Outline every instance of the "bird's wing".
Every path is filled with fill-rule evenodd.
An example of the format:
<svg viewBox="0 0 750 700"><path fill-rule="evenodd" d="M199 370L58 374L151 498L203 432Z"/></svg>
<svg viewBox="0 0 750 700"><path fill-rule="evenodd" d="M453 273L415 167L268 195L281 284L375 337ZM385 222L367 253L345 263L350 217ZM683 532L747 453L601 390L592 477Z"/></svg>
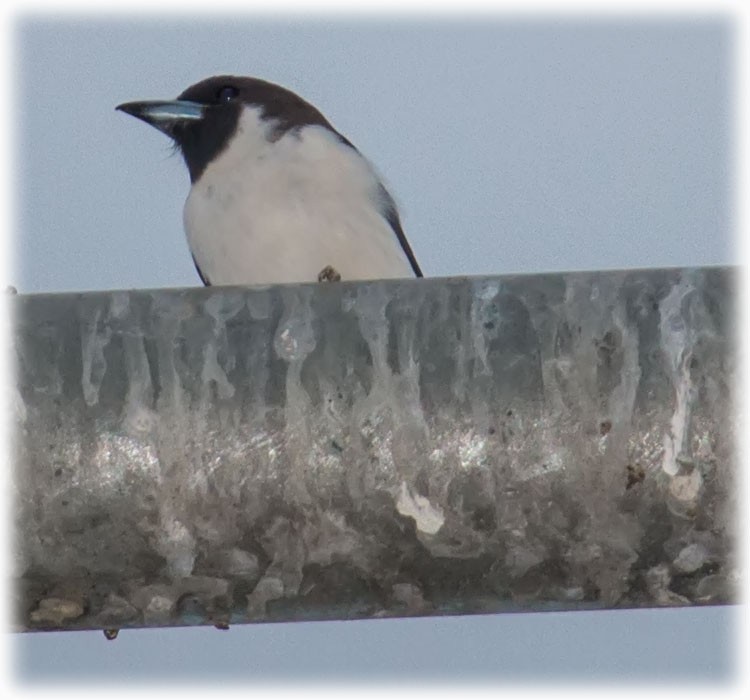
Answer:
<svg viewBox="0 0 750 700"><path fill-rule="evenodd" d="M381 184L379 185L381 201L384 207L383 215L395 233L403 250L407 257L414 273L416 277L423 277L423 274L402 228L397 210L394 201L384 186Z"/></svg>
<svg viewBox="0 0 750 700"><path fill-rule="evenodd" d="M395 203L393 199L382 183L379 182L379 190L380 200L383 207L383 216L394 231L416 277L423 277L423 274L402 228ZM361 156L359 151L348 139L338 132L326 121L325 124L343 143L350 147Z"/></svg>
<svg viewBox="0 0 750 700"><path fill-rule="evenodd" d="M192 259L199 276L205 286L211 286L211 284L207 277L203 273L200 268L193 254Z"/></svg>

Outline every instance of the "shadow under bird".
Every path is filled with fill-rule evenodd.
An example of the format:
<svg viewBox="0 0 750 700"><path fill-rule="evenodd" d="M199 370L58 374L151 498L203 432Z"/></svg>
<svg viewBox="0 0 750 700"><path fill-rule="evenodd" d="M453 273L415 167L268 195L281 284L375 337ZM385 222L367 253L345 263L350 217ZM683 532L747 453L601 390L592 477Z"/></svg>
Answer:
<svg viewBox="0 0 750 700"><path fill-rule="evenodd" d="M216 76L187 88L176 100L128 102L115 108L140 119L171 137L182 154L190 174L191 188L185 204L183 221L193 260L205 285L297 283L339 279L352 280L422 277L421 271L403 231L395 204L372 166L343 135L339 134L316 108L292 92L276 84L249 77Z"/></svg>

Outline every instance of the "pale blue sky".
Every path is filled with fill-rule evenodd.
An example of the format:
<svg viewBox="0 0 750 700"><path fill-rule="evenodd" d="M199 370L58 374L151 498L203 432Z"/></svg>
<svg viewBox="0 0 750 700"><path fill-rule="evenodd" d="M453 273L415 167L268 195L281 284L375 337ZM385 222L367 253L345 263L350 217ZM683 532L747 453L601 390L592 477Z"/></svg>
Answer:
<svg viewBox="0 0 750 700"><path fill-rule="evenodd" d="M203 77L226 72L255 75L286 85L314 103L379 168L400 206L405 230L427 275L443 275L727 263L732 259L730 198L731 29L726 21L636 22L512 20L475 22L327 21L290 23L151 20L117 22L111 19L70 21L22 21L18 27L19 215L17 286L22 292L198 284L182 231L182 208L189 184L186 170L164 135L113 109L120 101L172 97Z"/></svg>
<svg viewBox="0 0 750 700"><path fill-rule="evenodd" d="M16 25L17 263L12 281L21 292L198 285L182 229L182 206L189 185L186 170L164 136L113 108L125 100L174 97L190 84L218 72L252 75L285 84L315 104L378 167L399 204L405 231L427 276L721 264L734 262L731 123L733 106L732 27L727 20L675 21L501 19L480 21L276 21L244 19L229 23L206 20L25 19ZM304 678L317 671L329 680L374 677L450 678L454 680L719 679L730 673L732 638L729 609L493 616L449 619L279 625L238 628L123 632L115 643L106 643L101 633L37 634L15 638L19 674L22 679L151 678Z"/></svg>

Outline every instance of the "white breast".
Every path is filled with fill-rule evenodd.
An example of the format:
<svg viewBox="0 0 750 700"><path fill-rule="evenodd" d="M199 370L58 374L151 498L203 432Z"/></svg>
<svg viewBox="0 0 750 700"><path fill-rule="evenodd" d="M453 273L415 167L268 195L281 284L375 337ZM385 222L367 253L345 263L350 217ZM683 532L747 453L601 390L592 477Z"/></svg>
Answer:
<svg viewBox="0 0 750 700"><path fill-rule="evenodd" d="M377 178L369 163L324 127L310 125L270 143L266 136L266 125L255 108L244 108L234 140L210 165L193 185L184 207L184 223L190 248L205 277L214 285L315 282L322 269L330 265L346 280L412 277L413 272L399 240L381 213Z"/></svg>

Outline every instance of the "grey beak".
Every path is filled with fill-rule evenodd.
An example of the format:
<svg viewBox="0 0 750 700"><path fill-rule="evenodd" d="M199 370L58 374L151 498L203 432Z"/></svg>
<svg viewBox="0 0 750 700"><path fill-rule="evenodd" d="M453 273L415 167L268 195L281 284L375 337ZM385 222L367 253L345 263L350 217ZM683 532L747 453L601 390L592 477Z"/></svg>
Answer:
<svg viewBox="0 0 750 700"><path fill-rule="evenodd" d="M178 123L201 120L205 112L205 105L191 101L179 100L169 101L144 101L124 103L117 106L116 110L122 111L143 121L170 136L172 128Z"/></svg>

